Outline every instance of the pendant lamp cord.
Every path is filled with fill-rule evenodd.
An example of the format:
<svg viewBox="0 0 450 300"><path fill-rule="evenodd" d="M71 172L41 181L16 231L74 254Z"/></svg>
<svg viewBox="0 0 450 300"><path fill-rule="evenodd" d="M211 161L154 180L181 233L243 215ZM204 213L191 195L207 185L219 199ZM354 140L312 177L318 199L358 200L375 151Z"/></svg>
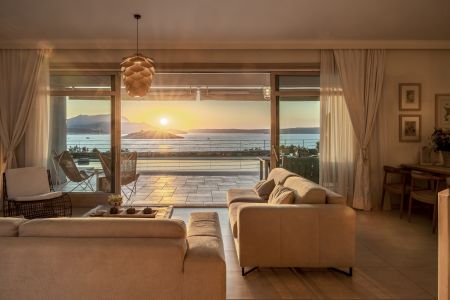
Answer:
<svg viewBox="0 0 450 300"><path fill-rule="evenodd" d="M139 43L138 45L139 38L139 20L140 19L136 18L136 38L137 36L136 41L136 54L140 53L139 52Z"/></svg>
<svg viewBox="0 0 450 300"><path fill-rule="evenodd" d="M136 54L140 53L139 52L139 20L141 17L141 15L139 14L135 14L134 17L136 20Z"/></svg>

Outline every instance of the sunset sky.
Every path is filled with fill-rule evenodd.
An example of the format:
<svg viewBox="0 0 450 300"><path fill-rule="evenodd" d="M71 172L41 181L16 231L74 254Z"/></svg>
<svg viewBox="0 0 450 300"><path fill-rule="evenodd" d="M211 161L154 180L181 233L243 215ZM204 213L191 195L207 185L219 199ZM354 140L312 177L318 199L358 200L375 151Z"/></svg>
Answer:
<svg viewBox="0 0 450 300"><path fill-rule="evenodd" d="M202 128L239 128L246 129L270 127L270 103L266 101L145 101L122 101L122 115L132 122L144 122L159 128L161 118L166 118L168 123L166 127L184 130ZM281 128L296 127L319 127L320 105L319 101L310 101L296 102L281 102L280 109ZM68 100L67 105L67 119L82 114L87 115L110 114L110 102L95 100Z"/></svg>

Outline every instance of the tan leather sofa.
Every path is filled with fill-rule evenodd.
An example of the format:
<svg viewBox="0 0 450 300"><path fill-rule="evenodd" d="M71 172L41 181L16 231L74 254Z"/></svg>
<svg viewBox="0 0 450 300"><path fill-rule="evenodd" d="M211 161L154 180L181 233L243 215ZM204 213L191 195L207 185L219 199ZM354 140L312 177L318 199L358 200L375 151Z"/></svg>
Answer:
<svg viewBox="0 0 450 300"><path fill-rule="evenodd" d="M238 257L243 276L247 274L244 268L253 267L298 267L349 268L347 275L351 275L355 260L355 213L353 209L347 206L345 198L310 181L280 168L276 168L269 174L268 179L274 179L276 183L281 184L294 190L295 198L295 204L269 204L262 200L252 189L242 190L229 190L228 198L229 217Z"/></svg>
<svg viewBox="0 0 450 300"><path fill-rule="evenodd" d="M105 218L67 218L26 220L10 218L0 218L0 299L225 299L226 285L226 270L222 238L217 213L207 213L192 213L188 227L180 220L123 219Z"/></svg>

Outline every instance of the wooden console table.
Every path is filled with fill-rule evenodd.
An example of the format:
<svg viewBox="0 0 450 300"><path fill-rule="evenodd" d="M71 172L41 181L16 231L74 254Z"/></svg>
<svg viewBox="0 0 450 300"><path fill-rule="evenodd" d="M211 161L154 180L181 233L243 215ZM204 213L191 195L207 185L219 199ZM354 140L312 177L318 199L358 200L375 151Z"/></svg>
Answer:
<svg viewBox="0 0 450 300"><path fill-rule="evenodd" d="M402 164L401 166L408 169L417 171L426 172L438 175L449 176L450 178L450 168L441 166L430 165L410 164Z"/></svg>

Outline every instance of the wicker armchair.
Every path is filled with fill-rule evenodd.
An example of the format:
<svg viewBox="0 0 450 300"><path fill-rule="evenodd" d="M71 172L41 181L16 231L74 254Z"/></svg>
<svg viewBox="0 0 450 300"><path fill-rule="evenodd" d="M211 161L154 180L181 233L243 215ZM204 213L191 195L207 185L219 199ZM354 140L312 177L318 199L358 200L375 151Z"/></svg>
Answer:
<svg viewBox="0 0 450 300"><path fill-rule="evenodd" d="M140 175L137 171L137 152L126 152L122 153L121 152L120 171L121 189L126 198L129 200L133 193L136 193L136 185ZM110 184L112 176L111 167L111 158L99 152L98 153L99 159L101 163L110 190ZM129 194L127 194L124 188L126 188L129 190ZM103 190L106 192L111 192L108 190Z"/></svg>
<svg viewBox="0 0 450 300"><path fill-rule="evenodd" d="M3 213L5 217L16 216L23 216L27 219L72 216L72 206L70 197L67 193L55 192L54 193L49 171L42 167L27 167L29 168L8 169L3 175Z"/></svg>
<svg viewBox="0 0 450 300"><path fill-rule="evenodd" d="M53 161L55 165L55 169L57 174L57 178L59 178L59 169L61 169L69 180L58 188L61 190L72 181L78 184L69 191L72 191L80 187L84 190L88 187L91 191L95 191L90 182L91 178L95 175L95 172L89 173L83 170L80 171L76 165L70 153L66 150L58 154L53 151Z"/></svg>

